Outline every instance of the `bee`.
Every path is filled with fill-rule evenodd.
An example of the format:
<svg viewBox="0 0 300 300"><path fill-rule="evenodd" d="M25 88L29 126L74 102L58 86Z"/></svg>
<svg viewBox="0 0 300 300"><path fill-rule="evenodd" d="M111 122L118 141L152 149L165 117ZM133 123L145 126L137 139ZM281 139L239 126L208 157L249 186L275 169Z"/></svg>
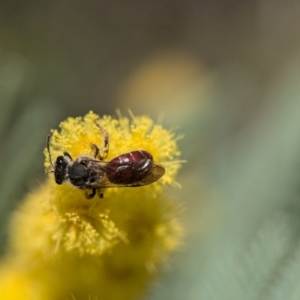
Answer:
<svg viewBox="0 0 300 300"><path fill-rule="evenodd" d="M79 156L74 160L69 153L65 151L62 155L58 156L53 165L50 149L50 135L48 135L46 144L49 156L49 160L51 165L51 169L46 170L46 173L53 172L55 181L58 185L68 182L75 187L92 192L86 194L86 199L92 199L97 191L100 198L103 198L103 189L113 187L137 187L151 184L159 179L164 175L165 171L164 167L154 161L152 156L149 152L142 150L137 150L122 154L109 161L103 161L108 154L109 144L109 137L108 132L101 127L97 122L96 124L102 133L102 144L100 148L94 144L90 145L94 152L94 156Z"/></svg>

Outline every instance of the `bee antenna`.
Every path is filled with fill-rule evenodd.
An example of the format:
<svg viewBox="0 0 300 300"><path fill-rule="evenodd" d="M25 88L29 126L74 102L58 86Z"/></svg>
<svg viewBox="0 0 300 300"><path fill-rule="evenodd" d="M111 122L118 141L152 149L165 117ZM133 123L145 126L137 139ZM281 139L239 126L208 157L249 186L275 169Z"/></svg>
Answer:
<svg viewBox="0 0 300 300"><path fill-rule="evenodd" d="M53 170L53 165L50 149L50 140L51 136L52 135L48 134L46 142L46 144L49 156L49 160L52 167ZM51 172L50 170L49 172Z"/></svg>

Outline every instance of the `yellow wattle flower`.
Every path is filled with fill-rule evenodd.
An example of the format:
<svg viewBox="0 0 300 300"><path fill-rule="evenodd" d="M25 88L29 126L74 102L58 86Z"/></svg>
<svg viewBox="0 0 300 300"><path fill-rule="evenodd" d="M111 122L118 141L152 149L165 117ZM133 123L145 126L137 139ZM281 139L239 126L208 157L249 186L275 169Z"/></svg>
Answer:
<svg viewBox="0 0 300 300"><path fill-rule="evenodd" d="M53 130L50 142L50 150L53 160L66 151L75 159L81 155L93 155L91 144L101 145L101 133L96 121L109 132L110 140L107 161L124 153L135 150L145 150L151 153L155 161L163 165L166 170L165 175L159 180L147 186L131 188L118 187L105 189L103 199L96 195L92 200L87 200L83 191L67 183L58 186L54 181L53 173L48 174L47 180L39 187L25 197L24 202L14 215L11 223L10 242L6 265L13 261L15 265L22 266L20 273L27 275L26 281L38 283L42 299L88 299L88 294L102 299L134 299L141 294L155 275L156 271L168 256L180 243L181 227L177 219L178 207L176 202L163 194L163 185L174 183L175 177L180 165L178 158L180 154L176 142L176 137L172 131L165 130L161 125L156 124L148 117L134 117L131 121L123 116L117 119L107 116L101 118L90 111L85 117L69 118L60 124L60 130ZM48 152L45 148L45 168L51 168Z"/></svg>
<svg viewBox="0 0 300 300"><path fill-rule="evenodd" d="M13 262L9 261L10 263L2 264L0 272L0 295L1 299L5 299L10 300L19 299L26 300L39 299L39 288L28 274L17 268Z"/></svg>
<svg viewBox="0 0 300 300"><path fill-rule="evenodd" d="M166 130L160 124L156 124L147 116L133 117L132 121L125 117L115 119L110 116L105 116L101 118L93 112L89 112L85 117L70 118L60 123L60 130L53 130L50 142L52 158L62 155L63 151L67 151L73 158L83 155L93 155L94 152L90 144L101 145L101 133L95 122L98 122L103 128L109 132L110 139L109 144L109 151L106 160L108 161L122 154L135 150L145 150L152 154L155 161L164 165L166 172L160 181L162 184L170 184L174 182L174 178L181 165L180 161L177 160L180 155L176 142L178 138L172 130ZM47 149L44 150L45 160L45 168L51 168Z"/></svg>

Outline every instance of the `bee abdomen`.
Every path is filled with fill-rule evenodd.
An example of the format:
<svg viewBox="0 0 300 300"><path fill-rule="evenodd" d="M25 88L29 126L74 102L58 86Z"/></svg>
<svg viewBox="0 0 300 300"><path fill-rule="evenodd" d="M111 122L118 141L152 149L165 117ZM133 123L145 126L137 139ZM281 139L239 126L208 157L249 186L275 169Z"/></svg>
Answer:
<svg viewBox="0 0 300 300"><path fill-rule="evenodd" d="M153 159L151 154L142 150L137 151L133 151L119 156L111 160L108 164L106 168L108 178L112 183L119 184L129 185L134 186L134 183L137 183L139 186L138 182L142 181L152 168Z"/></svg>

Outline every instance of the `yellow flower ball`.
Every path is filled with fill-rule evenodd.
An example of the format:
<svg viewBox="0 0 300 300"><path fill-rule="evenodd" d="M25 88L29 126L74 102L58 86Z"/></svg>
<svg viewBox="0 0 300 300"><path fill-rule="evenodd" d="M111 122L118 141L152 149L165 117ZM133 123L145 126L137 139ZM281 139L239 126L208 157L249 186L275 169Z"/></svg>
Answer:
<svg viewBox="0 0 300 300"><path fill-rule="evenodd" d="M7 260L21 266L20 275L25 274L25 288L33 282L38 283L44 299L88 299L89 295L98 299L134 299L142 293L157 273L159 267L173 250L180 244L182 231L178 218L178 204L163 193L163 185L174 183L175 176L180 166L179 153L174 133L156 124L148 117L135 117L131 120L124 117L117 119L107 116L101 118L90 111L86 116L68 119L60 124L60 130L53 130L49 144L52 161L66 150L75 160L79 155L93 156L93 144L100 146L103 144L101 131L103 127L109 134L109 151L105 160L109 161L115 157L134 150L145 150L152 154L155 161L166 167L165 175L158 181L146 186L138 187L118 187L105 189L104 198L100 198L96 195L93 199L87 200L84 191L67 183L59 185L55 183L52 173L48 174L47 180L32 192L28 194L12 218L10 230L10 242L7 256ZM51 171L52 167L47 147L44 151L46 169ZM8 281L7 287L11 286L12 281Z"/></svg>

